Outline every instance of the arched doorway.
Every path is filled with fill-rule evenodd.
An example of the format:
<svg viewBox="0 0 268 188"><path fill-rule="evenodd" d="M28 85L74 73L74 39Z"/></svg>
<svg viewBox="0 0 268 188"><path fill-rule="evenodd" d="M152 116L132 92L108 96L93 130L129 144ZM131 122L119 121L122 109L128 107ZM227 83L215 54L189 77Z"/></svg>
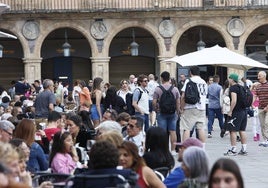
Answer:
<svg viewBox="0 0 268 188"><path fill-rule="evenodd" d="M255 60L265 64L267 65L268 63L268 56L265 47L265 43L268 39L268 33L267 35L268 29L268 25L264 25L259 27L252 32L247 39L245 47L245 54L249 57ZM246 74L247 79L249 79L254 82L257 81L258 81L257 76L258 72L264 69L256 68L252 68L247 71Z"/></svg>
<svg viewBox="0 0 268 188"><path fill-rule="evenodd" d="M21 77L25 76L24 73L24 64L22 58L24 57L23 52L23 50L20 42L18 39L4 38L0 38L0 43L3 47L3 57L0 58L0 68L1 72L0 77L0 84L6 89L7 89L12 86L10 85L11 81L13 80L17 81ZM1 29L1 31L12 34L8 31L3 29Z"/></svg>
<svg viewBox="0 0 268 188"><path fill-rule="evenodd" d="M118 86L121 79L128 79L129 75L133 73L136 77L141 74L155 74L158 66L156 64L156 58L158 53L158 49L157 44L155 40L149 32L141 28L134 27L136 28L128 28L123 30L116 35L112 42L110 47L109 52L111 58L109 66L109 72L110 82L114 85ZM135 42L139 44L139 52L138 56L131 56L130 45L133 41L133 30L135 35Z"/></svg>
<svg viewBox="0 0 268 188"><path fill-rule="evenodd" d="M220 33L214 29L210 27L204 26L196 26L191 28L184 32L178 42L177 47L177 55L183 55L192 52L197 51L197 43L202 39L203 43L204 41L206 45L206 47L212 47L216 45L217 44L222 47L225 47L226 45L224 40ZM224 82L227 78L227 68L223 67L205 66L199 66L200 68L200 75L203 79L207 81L209 77L209 76L213 76L214 74L218 74L220 77L220 83L222 86ZM180 73L185 73L188 77L188 68L186 67L179 67L178 65L178 78ZM198 59L193 59L193 61L198 61Z"/></svg>
<svg viewBox="0 0 268 188"><path fill-rule="evenodd" d="M91 62L89 58L91 56L91 52L89 44L83 35L77 31L73 29L67 28L60 28L50 33L46 38L42 46L41 55L43 59L41 66L41 78L49 78L69 83L72 87L73 82L77 79L85 80L87 82L91 77L92 69ZM67 41L71 45L70 52L70 56L66 57L63 54L63 50L62 45Z"/></svg>

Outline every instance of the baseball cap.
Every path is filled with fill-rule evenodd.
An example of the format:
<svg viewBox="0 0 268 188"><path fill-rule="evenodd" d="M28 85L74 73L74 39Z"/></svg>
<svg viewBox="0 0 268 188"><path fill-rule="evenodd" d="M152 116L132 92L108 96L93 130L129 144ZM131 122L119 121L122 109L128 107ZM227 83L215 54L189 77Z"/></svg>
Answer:
<svg viewBox="0 0 268 188"><path fill-rule="evenodd" d="M183 142L181 143L175 143L175 145L177 145L181 147L185 147L186 148L190 146L194 146L201 147L202 149L203 145L202 143L199 139L193 138L192 137L187 139Z"/></svg>
<svg viewBox="0 0 268 188"><path fill-rule="evenodd" d="M234 73L233 73L229 75L229 78L235 81L236 82L238 82L238 75Z"/></svg>

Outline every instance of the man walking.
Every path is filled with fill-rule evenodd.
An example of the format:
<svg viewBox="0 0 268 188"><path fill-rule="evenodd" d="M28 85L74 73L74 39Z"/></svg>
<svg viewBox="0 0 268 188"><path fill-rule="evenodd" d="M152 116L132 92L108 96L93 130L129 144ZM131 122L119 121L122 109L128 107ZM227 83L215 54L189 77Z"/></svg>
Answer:
<svg viewBox="0 0 268 188"><path fill-rule="evenodd" d="M176 123L179 112L180 106L180 96L179 91L177 87L173 87L170 83L170 73L166 71L165 71L161 73L161 82L162 82L161 86L157 87L155 90L153 98L153 109L155 109L155 111L159 113L157 117L157 120L158 126L162 128L170 134L170 139L171 151L172 155L176 155L174 142L175 143L177 139L176 132ZM173 95L173 97L172 95L174 101L173 105L175 105L174 112L166 113L163 112L163 107L165 106L161 106L161 98L164 93L164 90L169 90L170 88ZM159 105L157 105L157 102L159 102ZM162 89L160 88L162 85ZM163 99L166 100L168 99Z"/></svg>
<svg viewBox="0 0 268 188"><path fill-rule="evenodd" d="M185 93L187 84L189 81L189 79L187 79L182 89L181 106L181 123L180 125L182 133L182 141L184 141L188 138L190 137L190 132L196 125L196 127L200 141L204 144L205 142L205 131L204 131L206 124L205 126L206 118L206 103L207 89L207 85L205 81L200 76L200 70L198 66L192 66L189 71L191 79L192 82L196 83L198 89L200 100L195 104L190 104L185 102L185 98L186 94Z"/></svg>
<svg viewBox="0 0 268 188"><path fill-rule="evenodd" d="M261 129L262 136L264 140L263 142L259 144L259 146L268 147L268 107L268 85L266 77L266 72L262 71L261 70L258 74L258 79L260 83L257 87L256 92L256 94L259 99L259 117L260 121Z"/></svg>
<svg viewBox="0 0 268 188"><path fill-rule="evenodd" d="M153 96L155 89L159 84L155 81L155 76L153 74L149 74L148 78L149 80L147 87L149 94L149 105L150 119L149 117L150 121L150 124L151 126L155 125L156 121L156 112L154 111L152 106Z"/></svg>
<svg viewBox="0 0 268 188"><path fill-rule="evenodd" d="M143 75L139 75L137 82L138 82L138 87L134 90L133 94L133 98L132 105L135 109L135 115L141 117L144 121L144 129L145 133L148 129L149 127L149 93L146 88L148 84L148 79L146 75L142 74Z"/></svg>
<svg viewBox="0 0 268 188"><path fill-rule="evenodd" d="M222 88L219 84L220 79L218 75L214 75L213 78L213 83L208 86L208 126L208 138L212 138L212 127L214 122L215 116L215 114L219 122L220 129L222 130L223 128L223 115L221 111L221 102ZM223 137L222 135L221 137Z"/></svg>
<svg viewBox="0 0 268 188"><path fill-rule="evenodd" d="M245 132L247 124L247 113L246 108L243 104L243 98L241 94L243 88L242 87L244 86L239 85L238 82L238 75L234 73L231 73L229 77L230 88L229 89L231 103L230 106L230 111L228 112L229 120L227 124L227 128L230 132L230 139L231 145L229 149L224 155L236 155L237 153L236 148L236 144L237 132L239 132L241 139L242 147L239 153L238 154L241 155L247 155L246 146L246 134Z"/></svg>

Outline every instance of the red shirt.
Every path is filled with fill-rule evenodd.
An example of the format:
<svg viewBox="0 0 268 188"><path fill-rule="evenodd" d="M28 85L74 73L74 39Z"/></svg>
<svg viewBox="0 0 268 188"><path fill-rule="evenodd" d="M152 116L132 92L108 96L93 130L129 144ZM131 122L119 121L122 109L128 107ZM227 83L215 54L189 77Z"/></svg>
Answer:
<svg viewBox="0 0 268 188"><path fill-rule="evenodd" d="M259 108L261 109L265 108L268 104L268 83L266 82L267 83L262 83L257 86L256 93L259 99Z"/></svg>
<svg viewBox="0 0 268 188"><path fill-rule="evenodd" d="M43 131L45 132L48 139L50 142L52 139L52 138L56 132L61 131L61 129L57 128L47 128Z"/></svg>

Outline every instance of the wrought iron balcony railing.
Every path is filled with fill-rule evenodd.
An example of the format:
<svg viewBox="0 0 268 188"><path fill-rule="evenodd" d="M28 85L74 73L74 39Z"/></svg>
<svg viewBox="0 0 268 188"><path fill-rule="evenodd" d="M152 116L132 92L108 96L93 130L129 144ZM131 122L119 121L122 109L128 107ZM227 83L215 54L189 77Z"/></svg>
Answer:
<svg viewBox="0 0 268 188"><path fill-rule="evenodd" d="M268 8L268 0L0 0L2 4L3 3L10 5L11 9L8 11L13 13L28 12L38 13L39 12L91 12L104 11L108 12L112 11L116 12L127 11L146 11L173 10L206 9L226 9L230 8L235 9L243 9L262 8L260 9Z"/></svg>

